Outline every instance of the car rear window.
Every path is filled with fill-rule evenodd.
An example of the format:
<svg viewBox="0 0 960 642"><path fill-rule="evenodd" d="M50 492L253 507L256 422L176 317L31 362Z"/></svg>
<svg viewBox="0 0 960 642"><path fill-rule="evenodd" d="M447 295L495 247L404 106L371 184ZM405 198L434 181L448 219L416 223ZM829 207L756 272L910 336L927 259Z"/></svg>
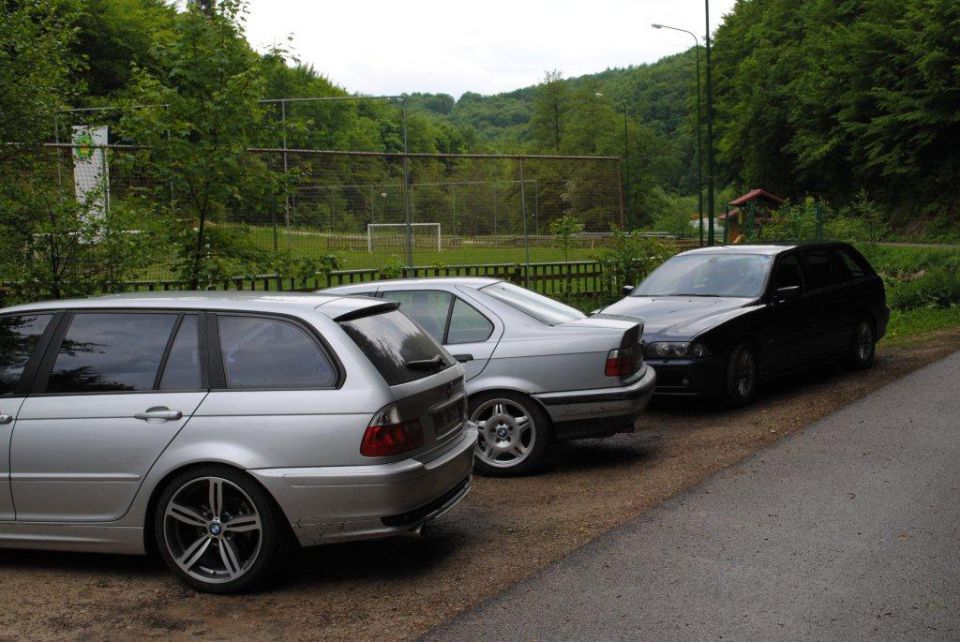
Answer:
<svg viewBox="0 0 960 642"><path fill-rule="evenodd" d="M455 363L438 343L416 324L397 309L387 312L353 319L340 323L344 330L374 365L389 385L396 385L427 377L451 366ZM436 368L410 367L410 362L425 362L440 356L440 365Z"/></svg>
<svg viewBox="0 0 960 642"><path fill-rule="evenodd" d="M584 318L584 314L576 309L547 297L507 282L498 282L481 289L484 293L548 325L556 325Z"/></svg>

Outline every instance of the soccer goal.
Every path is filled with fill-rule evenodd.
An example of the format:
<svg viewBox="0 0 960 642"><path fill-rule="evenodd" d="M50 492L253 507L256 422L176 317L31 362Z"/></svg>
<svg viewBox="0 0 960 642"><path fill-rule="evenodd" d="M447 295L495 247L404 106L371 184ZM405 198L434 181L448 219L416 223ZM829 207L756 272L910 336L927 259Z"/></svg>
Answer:
<svg viewBox="0 0 960 642"><path fill-rule="evenodd" d="M401 250L406 248L407 224L403 223L367 224L367 241L369 254L383 249ZM440 223L410 223L413 248L416 248L418 244L427 244L431 246L435 243L437 251L442 251L442 236Z"/></svg>

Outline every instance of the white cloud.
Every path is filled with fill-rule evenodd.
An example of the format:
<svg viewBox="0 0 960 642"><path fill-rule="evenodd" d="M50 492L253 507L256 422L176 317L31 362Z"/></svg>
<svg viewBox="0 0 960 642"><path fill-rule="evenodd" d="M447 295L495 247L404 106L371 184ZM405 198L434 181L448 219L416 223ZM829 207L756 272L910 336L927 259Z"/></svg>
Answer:
<svg viewBox="0 0 960 642"><path fill-rule="evenodd" d="M457 96L468 90L488 95L538 83L546 70L558 69L568 77L597 72L607 68L651 63L666 55L687 49L694 42L688 34L650 28L655 21L702 34L705 30L704 3L700 0L593 0L589 2L566 0L487 0L483 3L433 0L381 1L251 0L246 35L260 51L293 35L294 50L303 62L313 64L318 71L350 91L374 94L425 92L447 93ZM711 0L711 23L715 29L736 0Z"/></svg>

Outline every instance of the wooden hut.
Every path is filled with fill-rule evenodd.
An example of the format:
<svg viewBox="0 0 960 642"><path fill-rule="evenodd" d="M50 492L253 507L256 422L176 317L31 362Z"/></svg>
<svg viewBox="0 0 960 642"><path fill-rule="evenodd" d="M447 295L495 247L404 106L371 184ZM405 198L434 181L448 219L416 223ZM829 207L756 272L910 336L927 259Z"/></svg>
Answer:
<svg viewBox="0 0 960 642"><path fill-rule="evenodd" d="M743 243L749 234L771 220L773 212L785 203L785 199L759 188L752 190L730 202L728 212L720 217L724 220L727 243Z"/></svg>

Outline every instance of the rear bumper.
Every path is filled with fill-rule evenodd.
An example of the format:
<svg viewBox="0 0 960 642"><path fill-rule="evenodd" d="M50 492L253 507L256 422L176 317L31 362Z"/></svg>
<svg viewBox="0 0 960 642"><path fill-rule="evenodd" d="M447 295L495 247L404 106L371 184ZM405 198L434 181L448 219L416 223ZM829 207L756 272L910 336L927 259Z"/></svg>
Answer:
<svg viewBox="0 0 960 642"><path fill-rule="evenodd" d="M649 362L656 368L658 375L657 385L655 391L656 396L702 396L719 394L723 391L726 368L726 359L716 357L705 359L650 359Z"/></svg>
<svg viewBox="0 0 960 642"><path fill-rule="evenodd" d="M319 468L263 469L250 471L271 493L287 517L300 544L306 546L342 541L383 537L415 531L424 524L439 517L460 502L469 492L477 430L471 423L453 443L427 461L412 459L386 464Z"/></svg>
<svg viewBox="0 0 960 642"><path fill-rule="evenodd" d="M548 393L533 395L546 409L560 437L569 437L632 431L634 422L647 406L654 391L658 373L646 363L637 380L622 387Z"/></svg>

